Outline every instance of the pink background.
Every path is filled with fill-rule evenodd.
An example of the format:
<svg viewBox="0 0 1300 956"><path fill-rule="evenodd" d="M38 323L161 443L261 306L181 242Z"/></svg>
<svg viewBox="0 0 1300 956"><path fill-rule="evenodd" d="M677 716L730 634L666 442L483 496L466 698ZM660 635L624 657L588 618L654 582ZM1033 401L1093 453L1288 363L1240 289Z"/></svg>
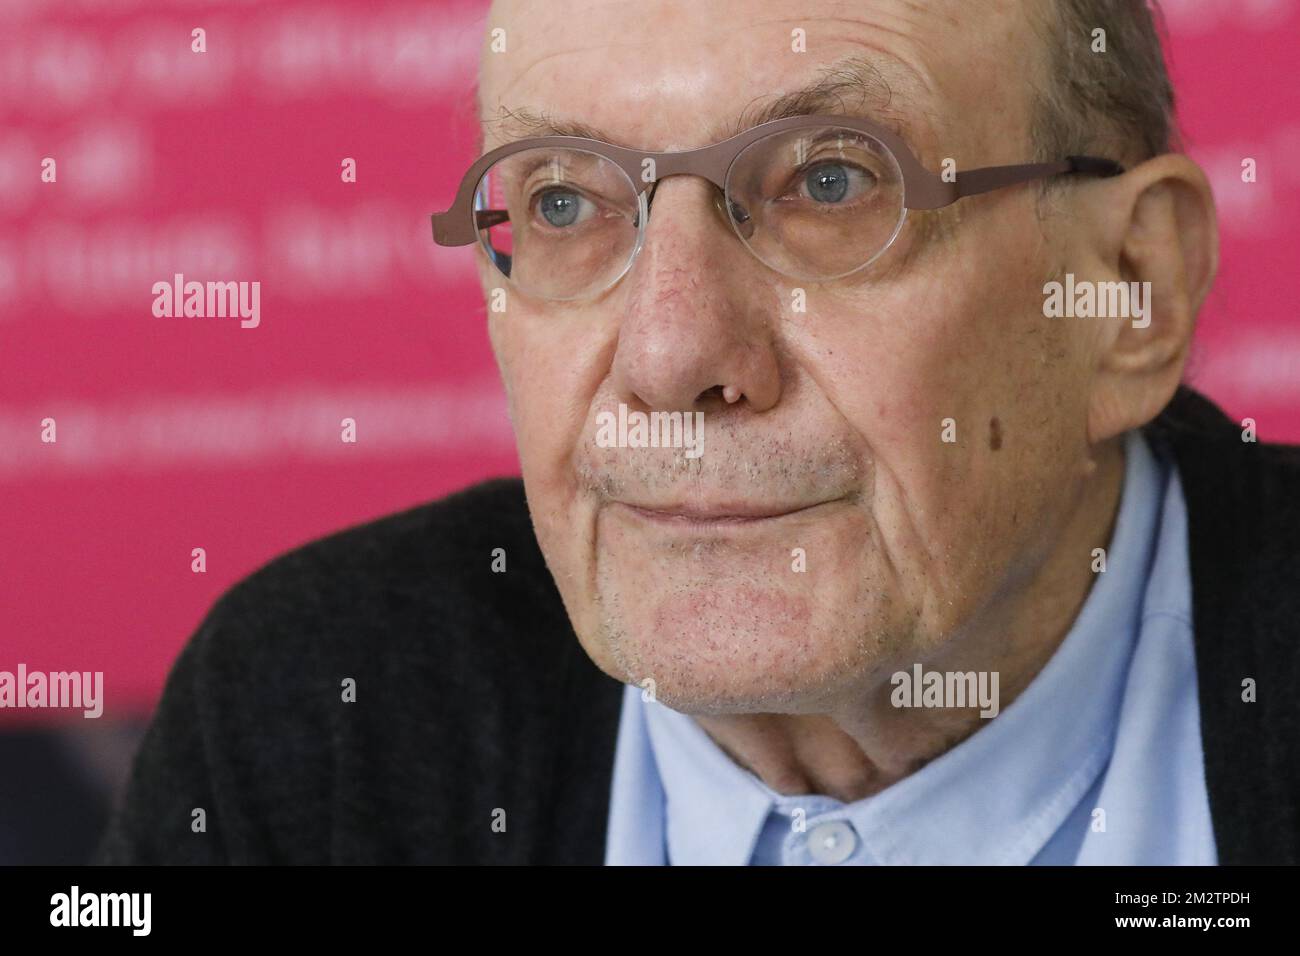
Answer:
<svg viewBox="0 0 1300 956"><path fill-rule="evenodd" d="M485 5L479 2L145 3L0 1L0 670L103 670L109 717L147 714L180 647L222 590L278 553L322 534L517 468L504 402L488 346L469 252L434 247L426 214L445 207L473 152L471 90ZM1300 440L1300 327L1292 308L1300 227L1300 87L1294 65L1300 30L1300 0L1167 0L1170 52L1188 150L1210 173L1219 202L1223 245L1220 278L1205 312L1191 379L1235 415L1256 418L1263 440ZM154 318L151 285L180 271L190 278L261 281L261 327L242 330L237 319ZM79 712L0 710L0 724L79 720ZM341 443L339 422L357 420L358 444ZM40 442L40 421L56 418L58 443ZM58 183L40 182L40 162L57 159ZM193 547L207 549L207 574L190 571ZM207 30L207 53L190 52L190 30ZM357 183L340 182L342 158L356 158ZM1239 180L1244 157L1258 162L1258 183Z"/></svg>

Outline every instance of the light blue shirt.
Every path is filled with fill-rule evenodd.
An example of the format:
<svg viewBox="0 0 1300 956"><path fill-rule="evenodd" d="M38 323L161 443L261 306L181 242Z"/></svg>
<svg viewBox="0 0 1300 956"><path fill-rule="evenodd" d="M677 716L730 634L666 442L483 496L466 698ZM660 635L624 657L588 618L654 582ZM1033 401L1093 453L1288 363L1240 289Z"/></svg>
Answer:
<svg viewBox="0 0 1300 956"><path fill-rule="evenodd" d="M610 865L1215 864L1217 859L1204 775L1193 639L1185 505L1176 468L1158 459L1137 431L1127 437L1124 482L1116 528L1100 573L1064 641L1021 695L962 742L907 777L870 797L848 804L819 795L782 796L729 758L694 720L659 703L643 701L640 687L626 687L615 754L605 861Z"/></svg>

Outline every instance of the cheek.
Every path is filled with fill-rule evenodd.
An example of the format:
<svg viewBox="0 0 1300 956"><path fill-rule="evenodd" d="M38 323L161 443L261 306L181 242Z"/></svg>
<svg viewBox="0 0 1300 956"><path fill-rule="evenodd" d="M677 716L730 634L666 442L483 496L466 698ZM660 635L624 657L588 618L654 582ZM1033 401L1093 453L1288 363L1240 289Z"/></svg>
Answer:
<svg viewBox="0 0 1300 956"><path fill-rule="evenodd" d="M1041 499L1042 475L1056 467L1049 449L1060 437L1044 432L1045 402L1058 392L1060 367L1053 373L1048 363L1060 360L1059 333L1042 327L1041 302L1022 289L995 280L977 255L955 255L944 271L927 270L922 262L906 277L843 293L810 313L796 337L804 365L842 416L869 447L876 476L871 511L884 549L900 572L897 578L909 605L922 607L936 628L971 611L969 605L1008 564ZM941 281L914 278L921 273L943 276Z"/></svg>
<svg viewBox="0 0 1300 956"><path fill-rule="evenodd" d="M555 471L568 461L581 433L597 376L589 358L584 356L585 341L577 332L577 321L554 322L549 315L531 313L516 301L510 303L509 312L489 318L489 335L507 393L525 479L535 478L544 483L555 481Z"/></svg>
<svg viewBox="0 0 1300 956"><path fill-rule="evenodd" d="M981 320L982 305L969 299L967 289L951 290L939 284L908 282L830 300L801 332L798 344L802 363L840 415L868 446L878 474L877 499L926 511L932 510L950 493L969 457L976 422L988 403L989 376L978 372L984 360L970 332ZM957 443L942 441L955 432Z"/></svg>
<svg viewBox="0 0 1300 956"><path fill-rule="evenodd" d="M513 297L506 313L489 317L489 335L507 392L530 513L541 549L580 636L594 630L591 591L594 506L579 486L573 465L580 441L591 438L584 430L590 406L600 380L600 319L594 316L559 317L535 311Z"/></svg>

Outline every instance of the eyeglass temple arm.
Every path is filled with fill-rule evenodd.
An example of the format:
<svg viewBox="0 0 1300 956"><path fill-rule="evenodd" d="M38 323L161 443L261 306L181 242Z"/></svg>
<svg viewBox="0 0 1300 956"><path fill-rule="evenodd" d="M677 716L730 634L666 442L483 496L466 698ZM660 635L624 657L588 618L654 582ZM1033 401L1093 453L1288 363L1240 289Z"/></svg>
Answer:
<svg viewBox="0 0 1300 956"><path fill-rule="evenodd" d="M437 244L447 246L465 245L473 243L475 239L472 234L467 237L459 234L451 219L452 212L434 213L431 217L434 239ZM474 214L475 229L484 230L509 221L509 211L502 209L487 209L485 210L476 210Z"/></svg>
<svg viewBox="0 0 1300 956"><path fill-rule="evenodd" d="M956 181L956 191L953 200L994 190L1032 180L1056 175L1077 173L1095 175L1105 178L1122 174L1126 170L1120 163L1104 158L1084 156L1071 156L1059 162L990 167L981 168L958 174Z"/></svg>
<svg viewBox="0 0 1300 956"><path fill-rule="evenodd" d="M1084 156L1071 156L1060 162L987 167L975 169L958 175L948 202L1041 178L1065 174L1087 174L1106 178L1122 174L1126 170L1120 163L1104 158ZM449 212L432 215L432 222L435 241L445 245L458 245L473 242L473 238L457 241L445 230L450 229ZM475 229L484 230L509 221L509 212L504 209L481 209L474 212Z"/></svg>

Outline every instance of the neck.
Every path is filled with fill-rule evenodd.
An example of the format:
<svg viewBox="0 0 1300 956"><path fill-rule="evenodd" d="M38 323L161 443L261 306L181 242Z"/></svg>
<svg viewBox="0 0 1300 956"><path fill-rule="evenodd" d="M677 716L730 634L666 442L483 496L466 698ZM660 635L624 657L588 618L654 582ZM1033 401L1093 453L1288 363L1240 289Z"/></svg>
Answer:
<svg viewBox="0 0 1300 956"><path fill-rule="evenodd" d="M755 714L696 717L697 722L729 756L781 794L823 794L847 803L870 796L911 774L965 739L987 721L976 708L901 708L891 705L892 675L900 664L891 660L879 668L861 692L824 714ZM1083 482L1078 502L1052 547L1027 581L1006 588L1006 594L992 601L976 622L948 640L922 665L925 671L998 671L1000 708L1008 706L1044 667L1068 633L1094 582L1091 561L1079 558L1110 543L1123 485L1124 457L1122 437L1096 449L1096 468Z"/></svg>

